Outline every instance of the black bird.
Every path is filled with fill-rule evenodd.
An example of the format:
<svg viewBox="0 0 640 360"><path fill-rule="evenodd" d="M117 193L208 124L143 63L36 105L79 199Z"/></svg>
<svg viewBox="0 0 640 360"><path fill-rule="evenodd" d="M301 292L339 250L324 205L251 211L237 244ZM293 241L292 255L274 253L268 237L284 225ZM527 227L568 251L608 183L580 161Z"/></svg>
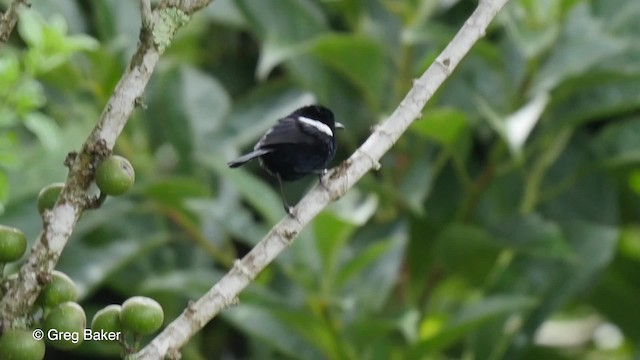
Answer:
<svg viewBox="0 0 640 360"><path fill-rule="evenodd" d="M282 187L282 181L294 181L310 174L318 174L322 184L322 176L326 171L327 166L334 156L336 151L335 130L345 128L341 123L335 121L332 111L321 105L310 105L298 109L289 115L278 120L277 124L267 131L254 147L254 150L228 163L229 167L236 168L255 158L259 158L261 167L277 178L279 185L285 211L291 216L291 208L286 201Z"/></svg>

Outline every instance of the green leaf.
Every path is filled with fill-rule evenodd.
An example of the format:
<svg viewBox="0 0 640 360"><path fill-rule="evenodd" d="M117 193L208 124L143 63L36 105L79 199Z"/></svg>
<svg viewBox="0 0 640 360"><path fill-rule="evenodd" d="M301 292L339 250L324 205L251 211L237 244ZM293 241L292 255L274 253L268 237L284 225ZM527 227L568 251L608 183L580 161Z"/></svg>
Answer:
<svg viewBox="0 0 640 360"><path fill-rule="evenodd" d="M264 0L259 2L247 0L240 0L236 2L240 9L248 19L253 31L260 37L269 41L274 41L280 43L293 43L311 38L327 28L324 15L316 3L308 0Z"/></svg>
<svg viewBox="0 0 640 360"><path fill-rule="evenodd" d="M15 89L15 86L19 79L21 74L19 61L17 56L9 51L8 53L4 53L2 57L0 57L0 98L9 95L11 90Z"/></svg>
<svg viewBox="0 0 640 360"><path fill-rule="evenodd" d="M19 123L19 119L12 106L9 106L9 104L0 105L0 127L7 128L14 126ZM5 134L0 134L3 135Z"/></svg>
<svg viewBox="0 0 640 360"><path fill-rule="evenodd" d="M367 194L363 193L356 188L354 188L347 192L340 200L329 205L328 210L335 216L342 221L358 226L364 225L375 213L379 206L378 197L374 194Z"/></svg>
<svg viewBox="0 0 640 360"><path fill-rule="evenodd" d="M45 73L61 65L68 60L73 53L82 50L94 50L99 47L99 43L94 39L89 36L83 34L77 35L67 35L68 28L65 20L59 14L55 14L46 20L38 13L33 10L22 10L19 23L21 36L29 46L26 54L25 63L25 67L29 74L38 75Z"/></svg>
<svg viewBox="0 0 640 360"><path fill-rule="evenodd" d="M631 259L640 260L640 227L636 225L631 225L633 226L628 226L621 229L621 233L619 241L619 250L621 254Z"/></svg>
<svg viewBox="0 0 640 360"><path fill-rule="evenodd" d="M571 249L565 240L559 226L553 222L543 218L538 214L532 214L524 216L515 215L506 218L491 226L491 233L502 242L504 246L532 256L541 256L545 258L569 258L571 254Z"/></svg>
<svg viewBox="0 0 640 360"><path fill-rule="evenodd" d="M229 169L225 160L217 158L199 158L198 161L208 168L218 173L219 175L232 183L234 187L250 205L254 207L269 224L275 224L285 215L281 200L271 188L254 176L242 169Z"/></svg>
<svg viewBox="0 0 640 360"><path fill-rule="evenodd" d="M44 18L36 11L31 9L23 9L20 12L18 24L18 31L23 40L31 47L38 47L42 46L44 39L44 29L46 25Z"/></svg>
<svg viewBox="0 0 640 360"><path fill-rule="evenodd" d="M568 80L556 89L552 95L552 102L549 106L549 118L560 120L555 125L578 125L590 121L606 119L625 114L640 107L640 89L637 85L640 80L640 75L632 75L609 73L593 72L579 78Z"/></svg>
<svg viewBox="0 0 640 360"><path fill-rule="evenodd" d="M31 79L25 79L18 83L10 97L10 103L18 115L22 117L26 117L33 111L41 107L46 103L46 99L43 86L38 81ZM39 117L44 115L35 115Z"/></svg>
<svg viewBox="0 0 640 360"><path fill-rule="evenodd" d="M95 51L100 47L100 43L95 39L89 36L83 35L72 35L74 36L69 36L64 39L63 47L62 47L65 53L69 54L80 51Z"/></svg>
<svg viewBox="0 0 640 360"><path fill-rule="evenodd" d="M613 323L624 333L624 337L631 343L636 344L640 336L640 329L637 325L640 321L640 313L629 309L635 309L638 297L640 299L640 287L637 280L637 275L640 270L637 258L628 257L623 254L616 257L614 261L606 270L599 280L593 284L594 288L590 291L588 296L589 304L594 307L600 314Z"/></svg>
<svg viewBox="0 0 640 360"><path fill-rule="evenodd" d="M575 220L562 224L562 229L567 239L571 244L577 257L575 266L586 275L592 276L609 264L613 259L619 236L619 229L614 226ZM584 285L589 285L586 281ZM575 275L583 275L581 274L572 274Z"/></svg>
<svg viewBox="0 0 640 360"><path fill-rule="evenodd" d="M627 120L614 122L609 125L601 132L597 136L593 143L594 148L600 161L604 164L620 166L626 164L637 164L640 160L640 118L635 117Z"/></svg>
<svg viewBox="0 0 640 360"><path fill-rule="evenodd" d="M299 50L299 46L320 33L326 31L325 17L316 4L308 0L265 0L257 1L241 0L236 3L255 35L263 40L260 58L258 62L257 71L258 78L263 79L278 65L296 54Z"/></svg>
<svg viewBox="0 0 640 360"><path fill-rule="evenodd" d="M640 195L640 170L635 170L630 173L630 174L628 178L628 182L629 186L633 192Z"/></svg>
<svg viewBox="0 0 640 360"><path fill-rule="evenodd" d="M410 208L414 212L419 215L424 215L425 211L424 206L424 201L431 191L433 187L434 175L434 168L432 159L428 156L424 156L424 152L411 157L412 161L397 188L400 197Z"/></svg>
<svg viewBox="0 0 640 360"><path fill-rule="evenodd" d="M342 266L336 280L337 285L343 286L355 276L360 276L366 269L370 267L377 261L384 256L391 246L390 242L378 241L367 247L359 254L351 259Z"/></svg>
<svg viewBox="0 0 640 360"><path fill-rule="evenodd" d="M601 18L605 27L609 32L627 36L632 39L636 36L640 29L636 20L635 17L640 14L640 3L634 1L620 0L597 0L592 2L593 13L599 18Z"/></svg>
<svg viewBox="0 0 640 360"><path fill-rule="evenodd" d="M542 322L554 312L560 310L573 297L591 285L603 269L613 260L618 238L618 230L613 227L580 220L571 220L561 224L563 233L573 250L573 256L565 262L546 278L543 285L539 280L535 280L542 289L538 289L536 293L543 291L546 295L541 297L539 303L528 316L517 336L524 336L530 340ZM512 344L504 357L508 358L517 357L524 349L521 344ZM530 262L528 268L522 269L526 273L541 265Z"/></svg>
<svg viewBox="0 0 640 360"><path fill-rule="evenodd" d="M541 212L546 217L553 218L558 221L581 219L590 222L605 224L617 223L620 213L618 196L614 180L610 175L602 172L594 172L580 177L565 191L541 204ZM571 155L567 154L567 158L560 161L556 166L560 169L571 169L575 164L577 152L573 150ZM551 184L559 177L551 176L549 180Z"/></svg>
<svg viewBox="0 0 640 360"><path fill-rule="evenodd" d="M314 101L330 105L338 120L344 123L350 131L363 131L369 127L373 118L378 115L372 110L390 102L393 97L385 97L376 104L367 104L363 98L363 94L353 83L350 79L325 64L318 58L308 52L285 63L287 71L291 73L292 77L317 97ZM360 118L363 121L355 121Z"/></svg>
<svg viewBox="0 0 640 360"><path fill-rule="evenodd" d="M274 68L288 60L296 57L307 51L311 47L311 43L291 44L283 44L272 42L265 42L261 50L261 55L256 70L256 75L259 80L265 80Z"/></svg>
<svg viewBox="0 0 640 360"><path fill-rule="evenodd" d="M445 107L431 109L426 112L420 120L415 122L411 125L410 129L416 133L423 136L428 139L433 139L443 146L448 147L453 146L469 128L468 120L466 114L453 108Z"/></svg>
<svg viewBox="0 0 640 360"><path fill-rule="evenodd" d="M201 11L211 18L215 22L237 28L246 28L248 23L238 8L238 6L234 0L216 0Z"/></svg>
<svg viewBox="0 0 640 360"><path fill-rule="evenodd" d="M385 247L385 252L372 251L367 253L370 261L355 259L364 250L354 246L351 251L345 249L342 253L351 254L350 259L344 262L345 267L339 278L342 284L340 291L346 304L353 304L358 306L348 308L353 315L365 316L370 312L379 311L387 302L392 290L397 283L401 268L407 241L406 231L404 225L397 223L385 226L381 225L364 228L357 236L368 245L374 242L384 244L378 246Z"/></svg>
<svg viewBox="0 0 640 360"><path fill-rule="evenodd" d="M121 50L128 54L132 54L135 50L140 28L140 21L139 4L125 1L113 0L94 0L93 3L95 7L96 11L92 12L93 18L91 19L101 40L108 42L119 41Z"/></svg>
<svg viewBox="0 0 640 360"><path fill-rule="evenodd" d="M538 302L534 297L513 295L492 295L492 296L470 304L462 309L451 321L451 326L468 326L477 323L482 322L497 316L531 308Z"/></svg>
<svg viewBox="0 0 640 360"><path fill-rule="evenodd" d="M592 16L588 4L583 2L575 6L568 15L567 21L557 45L555 46L548 59L536 75L531 88L531 94L543 93L552 89L562 82L570 77L585 74L588 70L609 58L612 58L625 50L628 43L605 32L601 21Z"/></svg>
<svg viewBox="0 0 640 360"><path fill-rule="evenodd" d="M450 274L461 277L469 282L473 284L483 284L492 269L501 249L492 236L483 229L477 226L455 223L444 229L437 238L436 257Z"/></svg>
<svg viewBox="0 0 640 360"><path fill-rule="evenodd" d="M142 190L146 197L156 200L167 205L178 206L182 206L185 200L192 198L210 197L211 193L208 187L199 180L193 178L181 177L173 177L169 178L153 180Z"/></svg>
<svg viewBox="0 0 640 360"><path fill-rule="evenodd" d="M538 57L552 47L559 34L561 23L559 17L561 15L559 9L560 5L560 1L552 1L544 3L540 1L521 1L505 8L501 15L510 36L513 40L515 44L527 59Z"/></svg>
<svg viewBox="0 0 640 360"><path fill-rule="evenodd" d="M213 132L217 131L230 111L231 107L231 99L221 84L214 78L202 72L190 67L180 67L180 74L181 82L179 91L181 98L181 105L189 123L196 149L205 148L205 144Z"/></svg>
<svg viewBox="0 0 640 360"><path fill-rule="evenodd" d="M195 146L202 145L201 142L195 143L193 138L195 133L191 127L191 123L185 122L186 112L182 99L183 87L183 73L178 69L174 68L164 73L158 74L148 94L149 110L144 112L145 123L150 134L150 141L154 149L162 146L169 142L178 156L179 164L183 170L189 169L192 160L192 155ZM162 126L158 126L158 121L162 121Z"/></svg>
<svg viewBox="0 0 640 360"><path fill-rule="evenodd" d="M379 100L383 95L383 91L387 85L387 60L380 46L370 38L354 35L328 34L316 38L312 49L313 55L331 68L336 70L350 81L362 92L372 105L378 104Z"/></svg>
<svg viewBox="0 0 640 360"><path fill-rule="evenodd" d="M66 177L67 173L67 169L60 164L60 159L64 159L70 149L79 149L82 143L93 126L90 122L74 122L54 132L59 138L50 144L56 144L55 148L50 148L46 149L42 146L29 147L16 153L16 159L20 163L29 165L20 167L21 171L12 171L9 176L12 191L10 194L10 201L18 201L28 198L34 199L41 188L48 183L63 181Z"/></svg>
<svg viewBox="0 0 640 360"><path fill-rule="evenodd" d="M107 244L98 246L77 242L67 247L58 264L58 269L71 277L75 283L78 290L79 300L86 298L112 275L127 264L138 259L152 249L166 244L166 240L158 237L151 236L146 238L127 238L113 239Z"/></svg>
<svg viewBox="0 0 640 360"><path fill-rule="evenodd" d="M247 245L253 246L259 242L268 230L264 224L255 222L255 214L252 209L249 209L238 202L236 197L223 195L213 200L200 198L195 198L185 201L184 205L187 210L198 218L201 230L203 236L220 249L226 247L226 235L230 235Z"/></svg>
<svg viewBox="0 0 640 360"><path fill-rule="evenodd" d="M8 180L6 174L2 171L0 171L0 202L5 202L8 196L9 186ZM0 203L0 216L4 211L4 207L3 209Z"/></svg>
<svg viewBox="0 0 640 360"><path fill-rule="evenodd" d="M65 20L67 26L68 24L69 32L75 34L84 32L88 32L88 23L90 20L83 11L79 3L60 0L40 0L36 3L32 3L31 8L42 14L60 14Z"/></svg>
<svg viewBox="0 0 640 360"><path fill-rule="evenodd" d="M298 312L291 308L286 312L270 307L265 307L245 302L224 312L223 317L237 328L255 338L259 339L275 350L292 358L309 359L324 359L319 350L304 337L313 338L316 342L321 341L317 338L324 333L317 328L317 324L311 320L308 314ZM319 335L312 336L313 332Z"/></svg>
<svg viewBox="0 0 640 360"><path fill-rule="evenodd" d="M469 335L481 325L503 316L519 312L530 309L536 304L537 300L535 297L516 295L492 295L492 296L473 302L467 305L459 312L443 327L418 343L411 353L409 358L416 359L422 358L430 354L436 353L463 337ZM429 321L432 317L427 317L423 321Z"/></svg>
<svg viewBox="0 0 640 360"><path fill-rule="evenodd" d="M53 149L59 146L58 142L61 136L60 133L60 129L52 119L45 115L39 112L33 112L25 115L24 118L24 123L27 128L37 136L45 149Z"/></svg>
<svg viewBox="0 0 640 360"><path fill-rule="evenodd" d="M349 238L355 228L352 224L342 221L332 213L326 211L321 213L314 219L313 226L313 230L315 237L315 243L322 260L323 270L323 279L328 282L334 277L339 263L339 257L343 249L345 243Z"/></svg>
<svg viewBox="0 0 640 360"><path fill-rule="evenodd" d="M162 292L167 293L171 296L178 294L188 299L194 299L198 298L208 291L224 274L218 271L210 269L195 268L197 269L176 269L166 274L159 274L142 282L139 286L139 292L146 294L154 294Z"/></svg>

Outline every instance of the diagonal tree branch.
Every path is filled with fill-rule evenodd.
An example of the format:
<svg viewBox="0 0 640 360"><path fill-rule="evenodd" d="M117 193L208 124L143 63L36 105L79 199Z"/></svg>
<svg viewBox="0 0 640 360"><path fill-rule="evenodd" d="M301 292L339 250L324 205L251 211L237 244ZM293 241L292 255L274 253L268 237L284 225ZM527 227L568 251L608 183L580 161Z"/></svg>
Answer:
<svg viewBox="0 0 640 360"><path fill-rule="evenodd" d="M140 39L137 50L104 109L94 129L85 142L79 153L70 153L64 164L69 167L69 174L64 188L53 209L45 212L43 228L36 241L27 260L20 269L17 280L12 283L0 302L0 332L19 324L19 320L28 314L42 286L46 283L60 256L82 212L95 204L95 199L87 192L94 178L94 170L97 163L111 152L116 141L134 109L139 104L145 88L163 51L169 46L177 30L188 22L192 13L208 5L213 0L164 0L152 12L148 0L141 0L143 22L140 33Z"/></svg>
<svg viewBox="0 0 640 360"><path fill-rule="evenodd" d="M388 119L376 127L371 135L365 142L352 156L330 172L324 187L316 186L305 196L293 210L295 217L288 217L282 220L241 260L236 260L232 269L202 297L188 306L180 316L171 323L143 349L134 356L139 360L160 359L177 356L179 349L198 331L222 310L238 301L237 296L272 260L292 243L297 235L315 216L331 202L342 197L368 170L380 168L379 159L390 149L412 122L420 117L422 108L471 48L485 33L487 26L508 0L481 0L477 8L457 34L422 76L414 81L413 87Z"/></svg>
<svg viewBox="0 0 640 360"><path fill-rule="evenodd" d="M18 18L18 10L21 5L30 6L29 1L27 0L13 0L10 4L6 11L0 17L0 42L7 42L17 22Z"/></svg>

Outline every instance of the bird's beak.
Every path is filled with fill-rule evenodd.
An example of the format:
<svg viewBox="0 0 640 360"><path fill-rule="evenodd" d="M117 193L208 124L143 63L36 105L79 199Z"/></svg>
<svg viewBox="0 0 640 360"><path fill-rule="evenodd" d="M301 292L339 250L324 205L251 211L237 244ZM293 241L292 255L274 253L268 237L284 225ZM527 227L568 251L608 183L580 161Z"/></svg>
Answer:
<svg viewBox="0 0 640 360"><path fill-rule="evenodd" d="M344 125L342 123L336 122L335 123L335 128L338 129L345 129Z"/></svg>

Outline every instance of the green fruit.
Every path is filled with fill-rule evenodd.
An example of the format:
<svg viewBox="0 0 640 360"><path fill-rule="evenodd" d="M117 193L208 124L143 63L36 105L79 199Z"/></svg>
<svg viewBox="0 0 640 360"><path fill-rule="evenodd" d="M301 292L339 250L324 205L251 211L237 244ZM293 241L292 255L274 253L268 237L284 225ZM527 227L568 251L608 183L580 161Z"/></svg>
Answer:
<svg viewBox="0 0 640 360"><path fill-rule="evenodd" d="M52 209L64 187L65 183L53 183L41 189L38 195L37 201L37 205L39 213L43 214L45 209L50 210Z"/></svg>
<svg viewBox="0 0 640 360"><path fill-rule="evenodd" d="M38 304L44 307L51 308L64 302L77 300L77 290L74 282L66 274L56 270L53 270L51 281L43 288L37 299Z"/></svg>
<svg viewBox="0 0 640 360"><path fill-rule="evenodd" d="M47 335L48 343L54 347L63 350L70 350L80 346L83 341L84 330L86 323L86 316L82 307L78 304L74 302L64 302L51 309L47 315L44 322L44 330Z"/></svg>
<svg viewBox="0 0 640 360"><path fill-rule="evenodd" d="M43 339L35 340L31 331L24 330L10 329L5 332L0 338L0 359L5 360L43 360L45 353L45 345Z"/></svg>
<svg viewBox="0 0 640 360"><path fill-rule="evenodd" d="M115 196L123 194L129 191L133 185L135 180L135 173L133 167L127 159L117 155L113 155L103 160L98 166L96 170L96 183L101 192L111 196Z"/></svg>
<svg viewBox="0 0 640 360"><path fill-rule="evenodd" d="M0 263L5 263L15 261L21 258L24 253L25 253L27 244L26 238L23 232L18 229L13 228L2 225L0 225Z"/></svg>
<svg viewBox="0 0 640 360"><path fill-rule="evenodd" d="M123 304L120 319L123 327L137 334L141 334L143 335L152 333L158 330L163 325L164 316L162 307L154 300L148 297L136 296L126 300Z"/></svg>
<svg viewBox="0 0 640 360"><path fill-rule="evenodd" d="M122 308L120 305L109 305L97 312L94 316L91 324L91 328L93 331L118 332L122 332L122 324L120 319Z"/></svg>

